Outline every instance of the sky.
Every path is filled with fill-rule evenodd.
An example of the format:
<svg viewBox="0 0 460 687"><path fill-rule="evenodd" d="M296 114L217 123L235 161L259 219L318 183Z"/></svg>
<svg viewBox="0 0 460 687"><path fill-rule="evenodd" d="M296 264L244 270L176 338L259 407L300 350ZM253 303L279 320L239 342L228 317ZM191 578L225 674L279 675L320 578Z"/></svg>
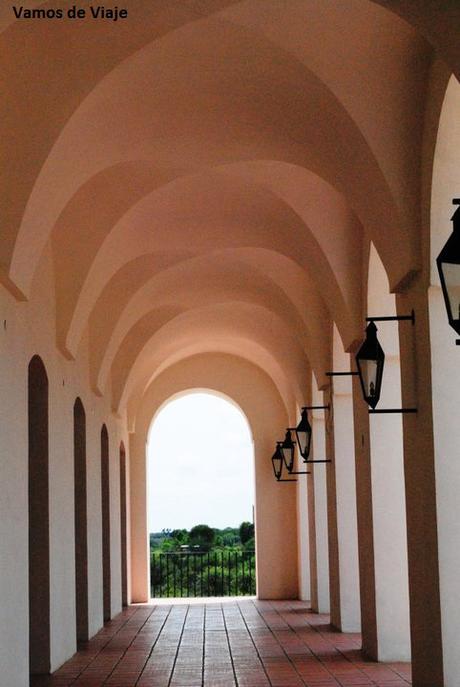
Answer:
<svg viewBox="0 0 460 687"><path fill-rule="evenodd" d="M149 531L156 532L166 528L174 529L181 528L189 529L197 524L206 524L214 528L237 527L244 521L252 521L252 508L254 501L254 463L252 437L246 418L234 404L217 395L199 391L175 398L162 408L156 417L150 430L148 443Z"/></svg>

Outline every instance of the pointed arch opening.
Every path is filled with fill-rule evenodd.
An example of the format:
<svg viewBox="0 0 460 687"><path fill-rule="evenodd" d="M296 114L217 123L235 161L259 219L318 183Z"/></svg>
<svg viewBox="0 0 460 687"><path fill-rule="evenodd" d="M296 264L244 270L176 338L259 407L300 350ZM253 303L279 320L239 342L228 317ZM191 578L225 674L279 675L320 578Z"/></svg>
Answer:
<svg viewBox="0 0 460 687"><path fill-rule="evenodd" d="M121 550L121 580L122 606L128 606L128 590L127 567L128 563L127 552L127 494L126 471L126 450L123 442L121 442L119 454L120 462L120 528Z"/></svg>
<svg viewBox="0 0 460 687"><path fill-rule="evenodd" d="M49 389L47 373L43 362L37 354L30 360L28 372L28 457L29 539L29 670L31 675L50 673L50 553L49 530Z"/></svg>
<svg viewBox="0 0 460 687"><path fill-rule="evenodd" d="M110 477L109 454L109 439L106 425L104 424L101 430L101 497L102 519L102 562L103 584L103 617L105 622L111 619L111 558L110 535Z"/></svg>
<svg viewBox="0 0 460 687"><path fill-rule="evenodd" d="M74 419L74 496L75 518L75 579L76 601L76 631L77 641L87 641L89 636L88 615L88 556L87 533L87 476L86 453L86 416L83 404L80 398L76 398L73 411Z"/></svg>

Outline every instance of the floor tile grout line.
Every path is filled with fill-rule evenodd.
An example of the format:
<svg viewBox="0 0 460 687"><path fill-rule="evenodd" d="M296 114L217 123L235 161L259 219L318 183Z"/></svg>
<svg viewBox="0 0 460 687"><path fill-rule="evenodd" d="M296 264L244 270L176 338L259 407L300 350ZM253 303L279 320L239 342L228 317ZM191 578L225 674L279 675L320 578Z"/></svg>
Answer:
<svg viewBox="0 0 460 687"><path fill-rule="evenodd" d="M157 609L159 607L153 607L152 610L147 617L144 622L138 629L135 635L129 644L124 650L122 655L119 659L114 666L112 670L103 681L101 687L106 686L107 681L113 674L117 667L124 658L127 652L137 638L139 634L145 626L149 621Z"/></svg>
<svg viewBox="0 0 460 687"><path fill-rule="evenodd" d="M202 660L202 669L201 674L202 672L201 683L202 687L204 686L205 672L205 657L206 635L206 611L207 607L205 603L204 605L203 614L203 637Z"/></svg>
<svg viewBox="0 0 460 687"><path fill-rule="evenodd" d="M225 631L226 635L229 652L235 683L236 687L238 687L238 681L236 673L230 641L228 632L227 623L223 606L224 605L220 604Z"/></svg>
<svg viewBox="0 0 460 687"><path fill-rule="evenodd" d="M240 605L237 600L237 606L242 619L249 636L256 652L262 668L265 674L267 679L270 686L272 685L270 678L266 669L263 661L258 649L251 632L247 624L246 619L243 614L241 610ZM251 601L251 604L254 605L254 601Z"/></svg>
<svg viewBox="0 0 460 687"><path fill-rule="evenodd" d="M334 680L338 681L336 677L331 671L321 658L307 643L303 638L298 635L296 631L288 621L283 617L283 613L279 613L274 609L277 612L283 620L288 626L291 631L293 631L296 636L309 650L316 659L324 668ZM331 643L329 639L322 634L316 627L315 625L308 623L309 627L318 635L323 639L329 643L342 657L352 665L354 665L352 661L339 650L336 646ZM373 683L374 683L374 687L378 687L377 683L376 683L370 678ZM357 669L362 672L360 668ZM269 605L273 608L272 604Z"/></svg>
<svg viewBox="0 0 460 687"><path fill-rule="evenodd" d="M322 639L330 644L332 648L340 654L344 660L348 661L351 665L355 666L360 673L374 684L374 687L379 687L377 682L366 674L363 669L359 667L344 654L342 650L338 647L325 635L312 624L308 623L309 625ZM299 639L311 652L315 657L334 679L338 680L332 673L328 667L321 658L305 641L301 636L299 636L295 629L284 616L283 612L279 613L279 614L283 620ZM401 678L407 683L408 687L412 684L406 682L405 678ZM278 613L271 603L270 606ZM329 622L329 625L333 626ZM398 677L402 677L399 674Z"/></svg>
<svg viewBox="0 0 460 687"><path fill-rule="evenodd" d="M138 677L134 683L134 687L138 687L137 686L145 670L146 666L150 659L154 650L154 649L158 642L160 638L166 623L171 613L173 606L170 606L167 614L163 622L156 638L151 648ZM161 608L161 606L156 606L153 608ZM149 617L150 618L153 613L153 610L152 613Z"/></svg>
<svg viewBox="0 0 460 687"><path fill-rule="evenodd" d="M296 666L292 661L284 648L274 633L272 629L269 625L265 620L262 614L259 610L256 605L254 605L255 609L271 634L280 647L288 661L292 666L299 677L303 685L308 686L299 672ZM279 615L280 615L278 611L273 608L272 603L268 602L271 608Z"/></svg>
<svg viewBox="0 0 460 687"><path fill-rule="evenodd" d="M116 668L120 663L126 655L127 652L139 635L139 634L145 626L148 623L152 616L159 607L157 606L153 606L151 611L145 620L139 628L136 633L129 645L126 648L122 656L117 662L108 676L103 680L102 686L107 683L107 681L113 674ZM156 644L160 635L165 622L169 616L170 610L162 624L156 640L153 646ZM145 662L143 667L138 678L135 683L136 685L145 667Z"/></svg>
<svg viewBox="0 0 460 687"><path fill-rule="evenodd" d="M172 668L168 682L168 687L170 687L172 681L177 660L184 632L186 622L190 608L190 605L186 605L186 610L183 621L182 627L177 646L174 659Z"/></svg>
<svg viewBox="0 0 460 687"><path fill-rule="evenodd" d="M89 662L78 674L75 678L72 678L68 684L68 687L72 687L76 682L83 674L94 662L100 655L112 640L129 622L137 613L140 609L136 608L132 615L131 615L123 622L115 633L109 637L107 641L101 646L99 650ZM95 639L99 633L104 631L106 625L104 625L92 639L88 640L88 643L95 640ZM77 651L74 656L78 654L80 650L79 650L77 644ZM120 612L123 613L123 610Z"/></svg>

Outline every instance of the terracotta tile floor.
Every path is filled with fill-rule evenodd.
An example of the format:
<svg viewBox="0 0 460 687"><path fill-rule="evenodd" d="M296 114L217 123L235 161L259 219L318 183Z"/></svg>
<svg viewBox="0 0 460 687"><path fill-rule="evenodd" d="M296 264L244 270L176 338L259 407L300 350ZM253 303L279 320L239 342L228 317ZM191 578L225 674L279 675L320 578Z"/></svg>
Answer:
<svg viewBox="0 0 460 687"><path fill-rule="evenodd" d="M32 687L224 687L298 687L407 687L410 683L410 664L381 664L365 661L360 652L360 636L356 634L342 634L331 630L327 616L309 613L307 604L299 601L266 602L242 599L219 602L209 600L186 602L131 606L109 623L69 661L53 675L32 680Z"/></svg>

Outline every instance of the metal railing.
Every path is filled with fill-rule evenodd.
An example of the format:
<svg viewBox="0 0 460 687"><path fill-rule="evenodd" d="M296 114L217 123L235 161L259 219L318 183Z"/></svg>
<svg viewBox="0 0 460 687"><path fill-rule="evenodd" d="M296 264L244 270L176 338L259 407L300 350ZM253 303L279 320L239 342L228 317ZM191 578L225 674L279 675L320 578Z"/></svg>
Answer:
<svg viewBox="0 0 460 687"><path fill-rule="evenodd" d="M255 595L256 591L255 551L221 551L217 550L209 552L185 552L151 553L151 590L153 598L178 597L190 597L237 596Z"/></svg>

